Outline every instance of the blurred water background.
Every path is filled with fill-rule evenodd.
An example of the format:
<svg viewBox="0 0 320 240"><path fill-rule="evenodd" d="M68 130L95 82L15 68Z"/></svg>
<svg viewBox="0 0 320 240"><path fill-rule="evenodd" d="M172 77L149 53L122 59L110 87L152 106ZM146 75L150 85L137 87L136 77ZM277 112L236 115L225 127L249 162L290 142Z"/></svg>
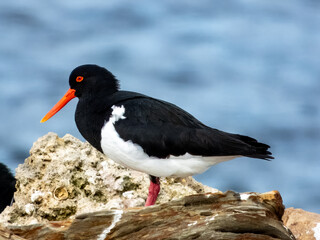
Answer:
<svg viewBox="0 0 320 240"><path fill-rule="evenodd" d="M263 192L276 189L280 191L286 205L320 213L320 17L320 2L315 0L275 0L261 1L245 0L215 1L171 0L153 1L85 0L75 1L55 0L39 1L5 0L0 2L0 161L6 164L13 170L27 157L33 141L50 131L57 132L61 137L69 133L83 140L74 123L74 113L77 100L71 102L53 118L42 125L39 121L67 90L69 74L74 67L87 63L94 63L106 67L117 76L123 89L139 92L174 103L188 111L207 125L226 131L249 135L269 144L276 159L271 162L242 158L218 165L195 178L203 183L222 190L251 191Z"/></svg>

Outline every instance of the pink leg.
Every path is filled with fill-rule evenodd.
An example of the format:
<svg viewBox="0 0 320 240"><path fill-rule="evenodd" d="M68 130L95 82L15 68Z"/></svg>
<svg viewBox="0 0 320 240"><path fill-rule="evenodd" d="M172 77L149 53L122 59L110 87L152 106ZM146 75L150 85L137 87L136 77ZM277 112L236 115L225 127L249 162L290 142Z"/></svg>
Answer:
<svg viewBox="0 0 320 240"><path fill-rule="evenodd" d="M149 206L154 205L157 199L160 189L160 181L159 177L155 177L151 176L150 181L149 192L148 197L146 201L145 206Z"/></svg>

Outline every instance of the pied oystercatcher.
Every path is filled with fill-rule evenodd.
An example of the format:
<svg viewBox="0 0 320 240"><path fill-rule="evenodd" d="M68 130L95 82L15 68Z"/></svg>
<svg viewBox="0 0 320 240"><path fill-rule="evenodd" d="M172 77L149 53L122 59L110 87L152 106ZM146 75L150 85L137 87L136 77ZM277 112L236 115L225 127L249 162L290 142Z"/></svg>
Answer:
<svg viewBox="0 0 320 240"><path fill-rule="evenodd" d="M146 206L153 205L156 201L160 188L159 177L184 177L205 172L211 165L243 156L267 160L273 158L268 150L269 146L259 142L251 137L224 132L207 126L182 109L170 103L138 93L126 91L120 91L118 81L111 72L102 67L95 65L82 65L73 70L69 78L70 88L60 101L49 111L40 122L44 122L54 115L72 99L77 96L79 100L76 108L75 119L78 129L82 135L90 144L116 162L132 169L150 174L150 185Z"/></svg>

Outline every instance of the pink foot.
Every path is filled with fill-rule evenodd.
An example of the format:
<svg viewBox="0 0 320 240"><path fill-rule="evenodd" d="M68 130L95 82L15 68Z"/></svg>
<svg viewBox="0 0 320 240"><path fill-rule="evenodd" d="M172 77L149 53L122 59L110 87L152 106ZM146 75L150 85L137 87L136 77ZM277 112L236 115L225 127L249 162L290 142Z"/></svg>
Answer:
<svg viewBox="0 0 320 240"><path fill-rule="evenodd" d="M160 182L159 177L155 177L151 176L150 184L149 188L149 192L148 197L146 201L145 206L149 206L154 205L157 199L160 189Z"/></svg>

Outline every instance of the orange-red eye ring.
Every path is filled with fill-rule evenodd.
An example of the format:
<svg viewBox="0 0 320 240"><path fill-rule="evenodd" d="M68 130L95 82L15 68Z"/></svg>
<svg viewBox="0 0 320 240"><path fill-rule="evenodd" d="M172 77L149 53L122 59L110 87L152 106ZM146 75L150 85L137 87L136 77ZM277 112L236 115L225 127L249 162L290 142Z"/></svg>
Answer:
<svg viewBox="0 0 320 240"><path fill-rule="evenodd" d="M82 76L77 76L76 81L79 82L83 81L84 77Z"/></svg>

